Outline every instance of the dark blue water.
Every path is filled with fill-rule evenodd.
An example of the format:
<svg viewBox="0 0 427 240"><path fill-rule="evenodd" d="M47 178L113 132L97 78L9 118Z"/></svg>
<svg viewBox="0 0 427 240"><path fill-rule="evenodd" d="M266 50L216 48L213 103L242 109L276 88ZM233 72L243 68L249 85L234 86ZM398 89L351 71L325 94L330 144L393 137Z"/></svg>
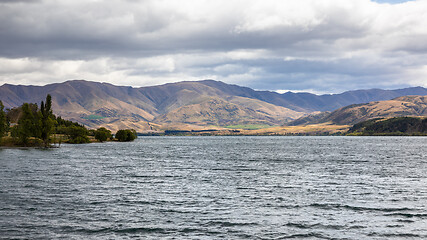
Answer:
<svg viewBox="0 0 427 240"><path fill-rule="evenodd" d="M64 145L57 149L0 149L0 238L9 239L248 239L407 239L427 239L427 137L142 137L133 143L111 143L80 145Z"/></svg>

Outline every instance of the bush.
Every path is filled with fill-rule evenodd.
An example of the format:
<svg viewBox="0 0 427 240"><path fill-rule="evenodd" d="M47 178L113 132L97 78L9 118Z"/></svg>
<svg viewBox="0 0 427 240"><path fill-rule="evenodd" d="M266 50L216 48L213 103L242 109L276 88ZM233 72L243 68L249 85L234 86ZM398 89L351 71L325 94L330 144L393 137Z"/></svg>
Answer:
<svg viewBox="0 0 427 240"><path fill-rule="evenodd" d="M111 131L103 127L102 127L95 130L94 135L95 139L101 142L103 142L105 141L112 136Z"/></svg>
<svg viewBox="0 0 427 240"><path fill-rule="evenodd" d="M90 142L89 138L86 136L79 136L75 138L69 140L69 143L75 144L79 144L88 143Z"/></svg>
<svg viewBox="0 0 427 240"><path fill-rule="evenodd" d="M127 129L123 130L120 130L115 134L115 138L119 141L121 142L132 141L136 139L137 138L137 134L135 130L131 129Z"/></svg>
<svg viewBox="0 0 427 240"><path fill-rule="evenodd" d="M88 137L88 132L86 128L82 126L78 126L72 125L71 126L63 128L62 131L64 131L67 136L68 136L69 140L68 142L71 143L78 144L85 143L89 143L90 141Z"/></svg>

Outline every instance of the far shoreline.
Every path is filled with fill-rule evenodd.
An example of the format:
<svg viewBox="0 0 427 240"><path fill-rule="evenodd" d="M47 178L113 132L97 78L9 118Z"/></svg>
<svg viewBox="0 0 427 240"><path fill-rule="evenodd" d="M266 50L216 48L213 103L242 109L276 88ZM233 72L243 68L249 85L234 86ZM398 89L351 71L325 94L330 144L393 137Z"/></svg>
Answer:
<svg viewBox="0 0 427 240"><path fill-rule="evenodd" d="M371 138L384 137L389 137L394 138L398 137L411 138L427 137L427 135L356 135L297 135L138 135L140 136L152 138L162 137L173 138L202 138L207 137L205 138L226 137L260 137L286 137L299 138L299 137L303 138L307 137L308 138L317 138L321 137L328 138L328 137L332 138L337 137L350 138L373 137ZM62 147L60 146L43 147L37 146L6 146L0 145L0 150L14 149L23 150L29 150L33 149L42 150L58 149ZM93 142L76 144L70 143L62 143L61 145L71 146L76 145L102 144L111 142L120 143L125 143L127 142L113 141L106 141L102 142ZM135 141L144 139L140 138Z"/></svg>

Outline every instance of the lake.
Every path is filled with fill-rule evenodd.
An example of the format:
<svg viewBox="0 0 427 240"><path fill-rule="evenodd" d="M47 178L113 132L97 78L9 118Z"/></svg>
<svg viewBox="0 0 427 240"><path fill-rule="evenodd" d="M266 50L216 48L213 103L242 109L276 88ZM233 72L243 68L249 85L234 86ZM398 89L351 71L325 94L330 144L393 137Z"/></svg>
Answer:
<svg viewBox="0 0 427 240"><path fill-rule="evenodd" d="M55 149L0 149L0 238L11 239L264 239L400 239L404 238L427 239L427 137L245 137L142 137L130 143L109 142L80 145L64 145Z"/></svg>

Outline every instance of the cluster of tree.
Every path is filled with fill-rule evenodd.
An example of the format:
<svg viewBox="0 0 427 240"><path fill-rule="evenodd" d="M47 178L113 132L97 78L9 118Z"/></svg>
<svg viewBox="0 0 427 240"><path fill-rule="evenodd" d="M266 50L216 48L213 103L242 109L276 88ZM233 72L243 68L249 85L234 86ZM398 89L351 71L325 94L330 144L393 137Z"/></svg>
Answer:
<svg viewBox="0 0 427 240"><path fill-rule="evenodd" d="M395 117L397 118L383 119L379 118L366 121L356 124L351 128L349 129L348 133L351 135L427 135L427 118L401 117Z"/></svg>
<svg viewBox="0 0 427 240"><path fill-rule="evenodd" d="M55 118L52 112L52 107L51 96L47 95L46 102L41 101L41 107L39 110L37 104L32 104L24 103L19 109L15 109L6 113L3 104L0 100L0 137L5 136L10 131L11 135L19 145L28 146L30 138L34 138L33 144L49 146L50 136L53 130ZM15 118L17 123L14 126L10 127L10 118Z"/></svg>
<svg viewBox="0 0 427 240"><path fill-rule="evenodd" d="M0 100L0 143L4 137L10 134L9 145L28 146L41 146L48 147L53 143L60 143L64 142L77 144L90 142L89 135L101 142L114 139L110 130L102 127L96 130L89 130L84 126L78 123L63 119L59 116L55 116L52 111L52 98L48 94L45 102L42 101L39 108L37 104L24 103L22 106L5 111L3 103ZM119 130L116 134L117 141L133 141L137 136L135 130Z"/></svg>

